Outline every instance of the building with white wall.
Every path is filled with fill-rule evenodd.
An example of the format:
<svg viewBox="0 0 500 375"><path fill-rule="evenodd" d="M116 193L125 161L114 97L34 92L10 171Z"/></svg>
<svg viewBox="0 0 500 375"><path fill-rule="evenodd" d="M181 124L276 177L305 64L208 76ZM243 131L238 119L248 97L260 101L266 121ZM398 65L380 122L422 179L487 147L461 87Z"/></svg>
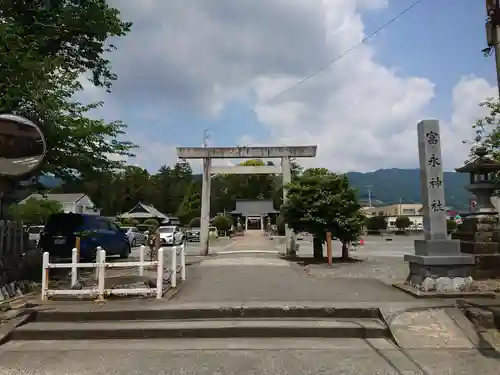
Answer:
<svg viewBox="0 0 500 375"><path fill-rule="evenodd" d="M61 204L62 208L65 213L80 213L100 215L100 211L93 202L87 194L83 193L70 193L66 194L32 194L18 203L23 204L30 199L48 200L55 201Z"/></svg>

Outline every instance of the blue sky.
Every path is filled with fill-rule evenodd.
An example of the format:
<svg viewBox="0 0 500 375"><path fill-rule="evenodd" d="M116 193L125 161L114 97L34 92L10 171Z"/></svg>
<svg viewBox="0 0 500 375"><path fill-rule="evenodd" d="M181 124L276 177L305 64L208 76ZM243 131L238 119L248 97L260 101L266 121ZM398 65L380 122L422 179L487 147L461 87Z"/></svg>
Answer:
<svg viewBox="0 0 500 375"><path fill-rule="evenodd" d="M493 57L485 58L481 51L486 45L484 22L485 14L485 6L483 1L455 0L433 1L425 0L416 6L413 10L372 40L377 49L377 60L385 64L399 68L402 74L425 76L437 84L436 97L432 106L432 112L435 116L444 117L451 113L451 98L450 93L461 76L472 74L482 77L493 83L496 75ZM391 2L390 8L382 11L380 17L390 17L411 4L413 0L399 0ZM366 24L368 30L376 28L380 18L366 14Z"/></svg>
<svg viewBox="0 0 500 375"><path fill-rule="evenodd" d="M132 32L118 43L119 51L113 54L113 64L120 77L111 95L104 95L91 88L86 92L91 100L104 98L106 105L99 114L110 120L121 119L129 125L127 137L141 145L136 159L129 161L154 171L161 165L175 162L175 146L201 146L204 129L210 128L210 145L217 146L273 144L318 144L319 153L315 160L303 161L308 165L324 166L336 171L366 171L382 168L418 166L415 130L417 121L430 117L440 119L443 136L449 145L443 151L447 169L453 168L463 161L468 149L459 141L470 136L470 126L481 113L476 105L487 96L495 95L495 75L493 58L484 58L480 50L486 46L484 31L484 2L468 0L424 0L408 13L328 69L272 103L265 100L281 92L360 41L364 34L369 34L411 4L413 0L351 0L310 1L252 0L207 2L203 0L141 1L123 0L115 2L125 18L134 22Z"/></svg>

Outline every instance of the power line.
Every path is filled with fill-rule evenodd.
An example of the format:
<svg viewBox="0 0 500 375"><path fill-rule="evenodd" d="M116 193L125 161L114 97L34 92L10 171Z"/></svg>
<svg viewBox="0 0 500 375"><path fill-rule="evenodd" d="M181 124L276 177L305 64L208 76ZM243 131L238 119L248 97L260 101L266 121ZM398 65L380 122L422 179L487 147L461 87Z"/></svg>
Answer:
<svg viewBox="0 0 500 375"><path fill-rule="evenodd" d="M258 105L264 105L275 100L292 91L303 84L308 81L312 78L326 70L338 61L373 37L396 21L404 15L409 12L420 3L424 0L415 0L412 4L396 15L387 22L362 39L362 40L354 45L320 68L311 73L300 80L286 89L282 91L270 98L259 104ZM252 111L256 111L257 105L252 107Z"/></svg>

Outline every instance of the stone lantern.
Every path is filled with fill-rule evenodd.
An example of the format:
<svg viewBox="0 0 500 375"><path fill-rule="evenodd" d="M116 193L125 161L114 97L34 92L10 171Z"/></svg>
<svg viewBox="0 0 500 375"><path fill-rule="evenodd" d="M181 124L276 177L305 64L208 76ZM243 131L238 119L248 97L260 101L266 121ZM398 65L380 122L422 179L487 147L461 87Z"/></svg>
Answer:
<svg viewBox="0 0 500 375"><path fill-rule="evenodd" d="M491 198L496 190L500 189L500 184L496 182L497 180L496 176L500 169L500 163L497 162L488 157L486 148L482 147L478 147L475 151L476 158L462 167L456 169L457 172L462 173L469 173L470 177L470 184L465 187L465 188L476 196L477 210L476 215L493 215L498 214L495 207L491 202Z"/></svg>
<svg viewBox="0 0 500 375"><path fill-rule="evenodd" d="M484 147L480 147L475 150L475 159L455 170L460 173L470 173L470 183L465 188L476 196L477 208L476 212L465 217L462 223L452 235L452 239L460 240L460 247L461 253L474 255L476 260L473 275L475 279L500 277L500 233L498 212L491 202L491 198L496 190L500 190L497 175L500 170L500 164L487 156L487 151Z"/></svg>

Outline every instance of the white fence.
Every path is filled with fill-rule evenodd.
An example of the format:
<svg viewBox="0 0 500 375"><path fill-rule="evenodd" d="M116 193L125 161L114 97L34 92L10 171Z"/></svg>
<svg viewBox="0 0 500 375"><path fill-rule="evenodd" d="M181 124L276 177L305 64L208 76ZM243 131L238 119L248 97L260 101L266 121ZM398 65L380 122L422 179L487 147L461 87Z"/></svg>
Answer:
<svg viewBox="0 0 500 375"><path fill-rule="evenodd" d="M96 259L95 263L79 263L79 252L75 247L72 251L72 263L50 263L50 256L48 252L43 252L42 271L42 284L41 299L44 300L52 296L94 296L99 300L104 300L105 296L114 295L150 295L155 293L157 299L161 299L163 295L163 285L165 272L164 265L164 248L159 248L157 260L153 261L145 261L144 258L146 249L145 246L140 246L140 261L118 262L106 262L106 252L99 246L97 250ZM144 271L145 267L156 267L156 289L149 288L109 289L105 288L106 269L111 268L129 268L131 267L139 267L139 276L144 276ZM71 287L77 284L79 268L95 268L96 272L97 287L89 289L49 289L49 270L54 268L65 269L71 269ZM171 247L166 249L171 251L171 262L170 287L175 288L177 284L177 274L180 273L180 280L186 280L186 266L185 245ZM178 265L178 256L181 259Z"/></svg>

